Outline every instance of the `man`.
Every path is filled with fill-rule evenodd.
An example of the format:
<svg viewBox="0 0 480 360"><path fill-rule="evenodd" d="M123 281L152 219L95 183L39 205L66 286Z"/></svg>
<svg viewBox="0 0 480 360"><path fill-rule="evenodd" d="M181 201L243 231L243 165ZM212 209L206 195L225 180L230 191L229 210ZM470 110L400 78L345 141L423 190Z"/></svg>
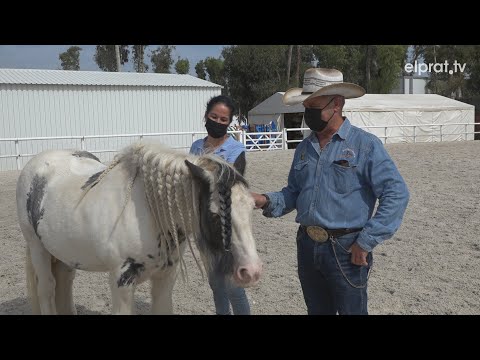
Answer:
<svg viewBox="0 0 480 360"><path fill-rule="evenodd" d="M375 136L351 124L347 118L341 115L346 98L362 97L366 91L358 85L343 82L343 73L334 69L310 68L305 73L303 87L290 89L284 94L283 101L286 105L303 104L305 108L304 119L312 133L300 143L296 149L288 178L288 185L280 191L263 194L252 193L257 208L262 208L264 217L278 217L297 209L296 221L300 224L297 235L298 272L306 305L310 314L367 314L367 281L373 259L372 251L376 246L392 236L398 230L408 203L409 193L406 184L380 140ZM377 199L379 203L374 215L374 210Z"/></svg>

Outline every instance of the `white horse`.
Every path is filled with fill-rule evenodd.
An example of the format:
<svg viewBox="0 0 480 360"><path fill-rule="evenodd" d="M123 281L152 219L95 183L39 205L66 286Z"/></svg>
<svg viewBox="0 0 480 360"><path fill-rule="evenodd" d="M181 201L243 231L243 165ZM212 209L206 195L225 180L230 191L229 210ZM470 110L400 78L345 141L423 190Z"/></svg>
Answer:
<svg viewBox="0 0 480 360"><path fill-rule="evenodd" d="M19 224L27 244L27 257L26 266L28 290L34 313L49 314L77 314L71 292L76 269L91 271L109 272L113 314L133 314L133 301L135 286L150 278L152 285L152 313L157 314L169 314L173 312L172 295L178 264L182 264L182 275L185 265L182 256L186 243L193 239L199 250L202 261L208 271L213 268L230 276L238 285L246 287L257 283L263 268L256 251L251 220L254 204L243 175L245 164L244 154L238 158L233 167L217 157L187 155L156 144L148 144L140 142L123 149L108 167L92 154L84 151L51 150L40 153L28 162L19 176L16 195Z"/></svg>

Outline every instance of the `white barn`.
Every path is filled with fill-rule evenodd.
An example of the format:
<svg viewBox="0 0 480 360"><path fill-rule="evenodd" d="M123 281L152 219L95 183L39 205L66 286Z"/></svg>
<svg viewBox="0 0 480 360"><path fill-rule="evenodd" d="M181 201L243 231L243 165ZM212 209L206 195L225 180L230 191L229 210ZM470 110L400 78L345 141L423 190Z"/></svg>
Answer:
<svg viewBox="0 0 480 360"><path fill-rule="evenodd" d="M347 99L344 108L344 113L354 125L362 127L378 136L383 140L386 134L388 143L403 142L434 142L439 141L474 140L475 106L436 94L367 94L362 97L354 99ZM272 121L277 122L277 129L290 128L306 128L302 121L304 110L303 105L285 106L282 102L283 92L277 92L248 112L248 118L249 124L267 124ZM400 125L416 125L411 127L400 127ZM384 128L372 128L379 125Z"/></svg>
<svg viewBox="0 0 480 360"><path fill-rule="evenodd" d="M144 73L15 69L0 69L0 171L20 168L32 157L24 156L17 158L6 157L13 154L35 154L46 148L81 148L94 152L100 150L111 150L111 153L95 153L103 161L110 160L115 151L139 138L135 137L88 139L82 140L75 139L12 141L19 138L49 137L184 132L205 132L203 115L207 101L213 96L221 95L221 86L189 75ZM171 146L188 149L193 141L204 134L190 135L158 136L147 139L165 143Z"/></svg>

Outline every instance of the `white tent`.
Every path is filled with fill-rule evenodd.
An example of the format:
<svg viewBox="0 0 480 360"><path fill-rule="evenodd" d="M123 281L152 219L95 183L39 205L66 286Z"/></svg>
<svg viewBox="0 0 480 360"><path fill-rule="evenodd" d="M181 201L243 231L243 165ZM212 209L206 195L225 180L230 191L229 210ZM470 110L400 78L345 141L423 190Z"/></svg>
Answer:
<svg viewBox="0 0 480 360"><path fill-rule="evenodd" d="M354 125L359 126L383 139L387 137L388 143L401 142L413 142L415 137L415 141L420 142L467 140L474 140L474 134L465 135L465 132L474 132L474 118L475 106L435 94L367 94L362 97L354 99L347 99L344 109L344 113ZM277 92L248 112L248 119L250 124L265 124L276 120L279 130L284 128L284 113L304 113L304 105L286 106L282 103L283 92ZM382 126L382 128L368 128L368 126ZM408 127L399 127L399 125L413 125ZM457 125L460 123L469 125Z"/></svg>
<svg viewBox="0 0 480 360"><path fill-rule="evenodd" d="M277 92L255 107L248 112L248 120L249 124L262 125L270 123L272 121L276 121L279 128L283 128L283 114L288 113L304 113L304 108L302 104L291 106L287 106L283 104L282 100L284 92Z"/></svg>

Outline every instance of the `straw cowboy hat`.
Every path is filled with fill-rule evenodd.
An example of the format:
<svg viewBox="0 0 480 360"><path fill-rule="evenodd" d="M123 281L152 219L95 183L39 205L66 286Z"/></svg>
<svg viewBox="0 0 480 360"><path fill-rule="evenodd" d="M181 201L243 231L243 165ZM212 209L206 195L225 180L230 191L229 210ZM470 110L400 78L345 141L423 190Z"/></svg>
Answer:
<svg viewBox="0 0 480 360"><path fill-rule="evenodd" d="M343 82L343 74L339 70L323 68L310 68L305 71L303 83L303 88L293 88L286 91L283 97L283 103L286 105L294 105L317 96L334 95L341 95L347 98L354 98L363 96L365 93L365 89L358 85L351 83Z"/></svg>

